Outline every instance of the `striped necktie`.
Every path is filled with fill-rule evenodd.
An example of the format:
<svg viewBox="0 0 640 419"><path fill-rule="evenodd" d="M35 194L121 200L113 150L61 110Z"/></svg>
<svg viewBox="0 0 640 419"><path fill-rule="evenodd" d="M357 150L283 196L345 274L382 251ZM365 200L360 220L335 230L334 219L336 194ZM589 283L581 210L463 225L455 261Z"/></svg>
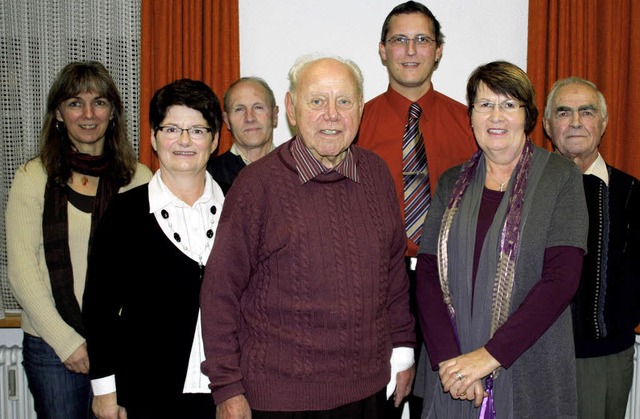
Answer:
<svg viewBox="0 0 640 419"><path fill-rule="evenodd" d="M430 202L430 187L426 153L422 136L419 129L419 118L422 110L416 102L410 106L408 121L403 138L403 168L404 188L405 222L407 237L419 245L424 221Z"/></svg>

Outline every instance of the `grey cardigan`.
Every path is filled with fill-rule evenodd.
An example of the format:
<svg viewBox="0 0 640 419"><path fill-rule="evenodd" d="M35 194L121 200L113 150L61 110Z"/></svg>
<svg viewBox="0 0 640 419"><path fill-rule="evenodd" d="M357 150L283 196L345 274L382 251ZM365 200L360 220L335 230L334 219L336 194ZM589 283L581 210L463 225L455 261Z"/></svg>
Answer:
<svg viewBox="0 0 640 419"><path fill-rule="evenodd" d="M522 222L522 235L520 252L516 267L516 276L510 311L517 309L542 276L545 249L554 246L570 246L579 247L586 251L588 218L580 170L573 162L557 154L535 147L534 152L534 168L530 176L538 179L527 187L525 207L530 207ZM508 370L511 384L512 412L497 412L500 418L576 418L576 407L575 360L570 312L567 308L537 342L522 354ZM437 243L441 220L461 167L457 166L445 172L441 178L425 223L423 237L427 238L422 244L420 253L437 254ZM424 347L418 368L414 393L424 398L423 418L427 417L432 403L435 386L441 387L437 373L432 370ZM449 253L449 263L465 263ZM475 176L484 175L484 168L478 168Z"/></svg>

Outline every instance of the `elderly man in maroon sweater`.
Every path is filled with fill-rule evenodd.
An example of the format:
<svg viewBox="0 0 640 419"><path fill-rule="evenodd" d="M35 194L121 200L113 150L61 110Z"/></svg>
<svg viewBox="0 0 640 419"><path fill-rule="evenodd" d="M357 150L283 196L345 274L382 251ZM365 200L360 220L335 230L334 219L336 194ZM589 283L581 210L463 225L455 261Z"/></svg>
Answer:
<svg viewBox="0 0 640 419"><path fill-rule="evenodd" d="M206 268L201 297L205 360L202 370L210 377L212 394L217 405L217 418L281 419L294 417L383 419L386 398L395 393L396 406L410 392L413 375L414 320L409 311L409 287L404 258L406 238L394 184L385 162L373 153L353 145L363 110L363 79L357 64L339 57L303 56L289 72L290 88L285 100L289 123L298 130L296 136L242 171L226 199L211 255Z"/></svg>

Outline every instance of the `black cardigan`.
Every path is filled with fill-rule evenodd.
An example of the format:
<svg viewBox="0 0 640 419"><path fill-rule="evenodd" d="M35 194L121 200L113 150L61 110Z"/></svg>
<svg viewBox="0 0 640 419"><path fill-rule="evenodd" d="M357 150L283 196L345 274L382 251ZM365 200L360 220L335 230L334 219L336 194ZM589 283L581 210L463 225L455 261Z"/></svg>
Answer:
<svg viewBox="0 0 640 419"><path fill-rule="evenodd" d="M572 304L576 357L581 358L604 356L618 353L632 346L635 341L634 329L640 321L640 186L637 179L608 165L609 177L608 189L600 179L592 175L583 176L586 197L590 220L588 243L588 252L584 257L581 283ZM606 262L606 276L598 270ZM605 197L608 193L608 208L604 208ZM608 221L609 230L608 234L604 228ZM599 295L605 297L597 304ZM602 219L602 227L598 226ZM602 258L606 253L606 261Z"/></svg>
<svg viewBox="0 0 640 419"><path fill-rule="evenodd" d="M116 375L118 403L128 408L137 408L147 412L154 406L170 407L179 403L183 387L198 314L201 281L199 264L180 251L165 235L153 214L149 213L148 185L143 185L114 198L97 229L90 258L83 304L83 315L87 330L88 351L91 364L90 373L92 379Z"/></svg>

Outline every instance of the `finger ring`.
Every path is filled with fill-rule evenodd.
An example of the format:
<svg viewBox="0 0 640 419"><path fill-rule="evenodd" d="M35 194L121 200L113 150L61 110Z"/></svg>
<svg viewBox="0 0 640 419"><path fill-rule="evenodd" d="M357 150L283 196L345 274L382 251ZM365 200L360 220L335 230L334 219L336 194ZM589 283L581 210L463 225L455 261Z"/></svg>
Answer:
<svg viewBox="0 0 640 419"><path fill-rule="evenodd" d="M456 375L456 377L458 380L462 380L463 378L462 374L459 372L457 372Z"/></svg>
<svg viewBox="0 0 640 419"><path fill-rule="evenodd" d="M464 392L460 394L460 397L466 397L466 392Z"/></svg>

